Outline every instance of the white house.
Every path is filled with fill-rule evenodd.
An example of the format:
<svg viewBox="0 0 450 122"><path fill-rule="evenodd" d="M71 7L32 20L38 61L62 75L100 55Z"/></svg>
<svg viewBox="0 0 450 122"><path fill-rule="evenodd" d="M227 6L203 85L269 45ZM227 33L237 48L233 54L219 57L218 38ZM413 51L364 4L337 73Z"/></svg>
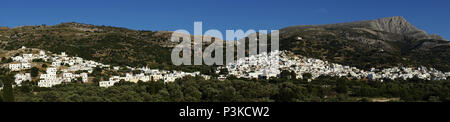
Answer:
<svg viewBox="0 0 450 122"><path fill-rule="evenodd" d="M74 77L74 75L73 74L69 72L65 72L65 74L64 72L62 77L65 82L71 82L71 81Z"/></svg>
<svg viewBox="0 0 450 122"><path fill-rule="evenodd" d="M100 83L99 81L99 86L102 87L109 87L114 86L115 83L117 83L117 81L101 81Z"/></svg>
<svg viewBox="0 0 450 122"><path fill-rule="evenodd" d="M58 60L53 62L52 62L51 66L56 67L60 67L62 62Z"/></svg>
<svg viewBox="0 0 450 122"><path fill-rule="evenodd" d="M153 81L157 81L162 79L164 77L160 74L152 74L154 75L150 75L150 76Z"/></svg>
<svg viewBox="0 0 450 122"><path fill-rule="evenodd" d="M12 71L17 71L21 70L21 66L22 68L21 64L9 64L9 69Z"/></svg>
<svg viewBox="0 0 450 122"><path fill-rule="evenodd" d="M65 52L61 52L61 56L60 54L61 57L66 57L67 56Z"/></svg>
<svg viewBox="0 0 450 122"><path fill-rule="evenodd" d="M61 79L57 78L53 79L47 79L41 80L38 82L38 86L41 87L53 87L51 86L57 85L62 83Z"/></svg>
<svg viewBox="0 0 450 122"><path fill-rule="evenodd" d="M178 78L172 74L168 74L170 75L165 75L163 79L164 79L164 83L171 82L173 82Z"/></svg>
<svg viewBox="0 0 450 122"><path fill-rule="evenodd" d="M201 75L205 80L209 80L211 77L207 75Z"/></svg>
<svg viewBox="0 0 450 122"><path fill-rule="evenodd" d="M31 67L31 63L21 63L21 68L24 69L30 69Z"/></svg>
<svg viewBox="0 0 450 122"><path fill-rule="evenodd" d="M39 51L39 55L43 56L47 56L46 55L45 51L41 50Z"/></svg>
<svg viewBox="0 0 450 122"><path fill-rule="evenodd" d="M22 55L24 59L30 61L28 60L32 60L33 56L33 54L24 54Z"/></svg>
<svg viewBox="0 0 450 122"><path fill-rule="evenodd" d="M82 77L82 81L83 83L87 83L88 81L88 74L86 73L81 73L80 76Z"/></svg>
<svg viewBox="0 0 450 122"><path fill-rule="evenodd" d="M226 76L222 75L221 74L218 78L218 80L222 81L226 80Z"/></svg>
<svg viewBox="0 0 450 122"><path fill-rule="evenodd" d="M24 74L16 74L15 77L15 81L16 85L21 86L21 83L24 81L28 81L26 80L31 81L31 77L30 73L26 73Z"/></svg>
<svg viewBox="0 0 450 122"><path fill-rule="evenodd" d="M47 68L46 72L48 73L46 74L56 74L57 72L57 68L51 67L52 68Z"/></svg>

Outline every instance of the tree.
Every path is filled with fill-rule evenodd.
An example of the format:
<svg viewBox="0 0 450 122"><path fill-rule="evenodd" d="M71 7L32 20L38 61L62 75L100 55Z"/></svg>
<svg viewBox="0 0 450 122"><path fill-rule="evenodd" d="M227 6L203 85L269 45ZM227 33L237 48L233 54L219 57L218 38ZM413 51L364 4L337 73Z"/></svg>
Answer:
<svg viewBox="0 0 450 122"><path fill-rule="evenodd" d="M184 91L184 93L185 101L190 102L196 102L200 101L202 94L199 90L197 90L199 89L193 86L187 86L187 87Z"/></svg>
<svg viewBox="0 0 450 122"><path fill-rule="evenodd" d="M143 72L142 70L133 70L132 73L135 74L139 74Z"/></svg>
<svg viewBox="0 0 450 122"><path fill-rule="evenodd" d="M42 59L33 59L32 62L44 62L44 60Z"/></svg>
<svg viewBox="0 0 450 122"><path fill-rule="evenodd" d="M27 82L23 82L21 88L20 86L20 91L23 93L27 93L31 92L30 84L28 82L30 81L25 81Z"/></svg>
<svg viewBox="0 0 450 122"><path fill-rule="evenodd" d="M73 82L82 82L82 77L78 77L76 80L76 81ZM95 83L98 83L100 81L95 81Z"/></svg>
<svg viewBox="0 0 450 122"><path fill-rule="evenodd" d="M297 74L293 71L289 73L291 74L290 75L291 79L296 79L297 78Z"/></svg>
<svg viewBox="0 0 450 122"><path fill-rule="evenodd" d="M35 67L32 67L31 69L31 73L30 73L32 77L37 77L39 73L39 69Z"/></svg>
<svg viewBox="0 0 450 122"><path fill-rule="evenodd" d="M347 93L349 88L348 87L346 84L342 83L337 83L336 88L336 92L341 93Z"/></svg>
<svg viewBox="0 0 450 122"><path fill-rule="evenodd" d="M227 70L229 69L223 68L221 69L220 70L219 75L223 75L228 74L229 71Z"/></svg>
<svg viewBox="0 0 450 122"><path fill-rule="evenodd" d="M231 87L233 86L230 86L226 87L223 91L221 95L221 102L230 102L235 101L234 98L235 100L234 96L235 97L237 93L236 92L235 88Z"/></svg>
<svg viewBox="0 0 450 122"><path fill-rule="evenodd" d="M305 73L302 75L303 79L308 79L312 78L312 74L308 73Z"/></svg>
<svg viewBox="0 0 450 122"><path fill-rule="evenodd" d="M6 63L7 61L8 60L4 57L2 57L1 62L2 63Z"/></svg>
<svg viewBox="0 0 450 122"><path fill-rule="evenodd" d="M275 96L277 102L294 102L300 97L303 95L301 86L298 86L294 84L291 82L286 82L279 84L279 94Z"/></svg>
<svg viewBox="0 0 450 122"><path fill-rule="evenodd" d="M291 72L287 70L283 70L280 74L281 78L287 79L291 79L292 77Z"/></svg>
<svg viewBox="0 0 450 122"><path fill-rule="evenodd" d="M167 83L167 87L166 85L168 91L170 95L171 100L174 102L182 102L184 99L183 93L181 88L178 84L174 83ZM149 90L147 90L147 92L151 91L151 89Z"/></svg>
<svg viewBox="0 0 450 122"><path fill-rule="evenodd" d="M102 70L100 67L95 67L92 73L91 74L96 77L99 76L101 76Z"/></svg>
<svg viewBox="0 0 450 122"><path fill-rule="evenodd" d="M99 83L101 78L99 77L95 77L93 80L94 83Z"/></svg>
<svg viewBox="0 0 450 122"><path fill-rule="evenodd" d="M11 72L8 71L10 70L4 69L0 69L0 81L1 79L4 84L3 89L3 101L8 102L14 102L14 96L13 91L12 84L14 81L14 77L15 73Z"/></svg>
<svg viewBox="0 0 450 122"><path fill-rule="evenodd" d="M47 68L48 66L46 64L42 64L42 68Z"/></svg>

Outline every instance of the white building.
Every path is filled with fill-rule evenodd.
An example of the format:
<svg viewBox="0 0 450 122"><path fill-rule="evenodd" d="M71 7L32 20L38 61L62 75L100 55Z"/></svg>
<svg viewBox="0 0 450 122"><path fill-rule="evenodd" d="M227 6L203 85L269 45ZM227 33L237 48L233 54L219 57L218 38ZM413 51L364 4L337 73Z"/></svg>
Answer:
<svg viewBox="0 0 450 122"><path fill-rule="evenodd" d="M54 85L58 85L62 83L62 81L58 78L54 78L56 79L47 79L41 80L38 82L38 86L41 87L53 87Z"/></svg>
<svg viewBox="0 0 450 122"><path fill-rule="evenodd" d="M71 82L74 77L74 75L72 73L68 72L64 72L62 77L65 82Z"/></svg>
<svg viewBox="0 0 450 122"><path fill-rule="evenodd" d="M51 67L52 68L47 68L46 73L49 74L56 74L57 72L57 68Z"/></svg>
<svg viewBox="0 0 450 122"><path fill-rule="evenodd" d="M9 69L12 71L17 71L21 70L21 66L22 68L21 64L9 64Z"/></svg>
<svg viewBox="0 0 450 122"><path fill-rule="evenodd" d="M88 74L86 73L81 73L80 76L82 77L82 81L83 83L87 83L88 81Z"/></svg>
<svg viewBox="0 0 450 122"><path fill-rule="evenodd" d="M24 69L31 69L32 65L31 67L31 63L21 63L21 68Z"/></svg>
<svg viewBox="0 0 450 122"><path fill-rule="evenodd" d="M100 83L99 81L99 86L102 87L108 87L115 86L113 85L119 81L101 81Z"/></svg>
<svg viewBox="0 0 450 122"><path fill-rule="evenodd" d="M31 77L30 73L27 73L23 74L16 74L15 77L15 81L16 85L21 86L22 82L25 81L31 81L32 80Z"/></svg>

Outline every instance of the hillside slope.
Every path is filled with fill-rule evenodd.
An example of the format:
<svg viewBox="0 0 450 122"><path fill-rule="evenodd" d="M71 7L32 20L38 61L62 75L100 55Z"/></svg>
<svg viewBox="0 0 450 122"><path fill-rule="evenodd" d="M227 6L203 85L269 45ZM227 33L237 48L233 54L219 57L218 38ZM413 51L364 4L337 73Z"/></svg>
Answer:
<svg viewBox="0 0 450 122"><path fill-rule="evenodd" d="M317 58L334 62L366 69L373 67L377 68L397 66L424 66L433 67L445 71L450 71L450 42L437 35L428 35L425 31L418 29L408 22L402 17L390 17L374 20L346 23L323 25L299 26L288 27L280 30L280 48L284 50L289 50L305 56Z"/></svg>

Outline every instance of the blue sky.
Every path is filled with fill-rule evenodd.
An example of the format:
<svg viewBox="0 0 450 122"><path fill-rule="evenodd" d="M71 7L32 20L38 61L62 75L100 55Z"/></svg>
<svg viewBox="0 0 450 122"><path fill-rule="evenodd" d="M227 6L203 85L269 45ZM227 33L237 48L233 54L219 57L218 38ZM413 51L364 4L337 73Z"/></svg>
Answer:
<svg viewBox="0 0 450 122"><path fill-rule="evenodd" d="M186 29L193 32L193 21L203 21L204 32L207 29L217 29L224 31L227 29L242 29L246 30L251 29L278 29L289 26L297 25L326 24L375 19L383 17L396 16L403 16L413 24L429 33L439 34L445 38L450 40L450 31L446 30L450 27L450 1L446 0L330 0L222 0L114 0L15 0L2 0L0 10L0 26L5 26L12 27L24 25L54 25L63 22L77 22L89 24L117 26L140 30L166 30L173 31L179 29Z"/></svg>

